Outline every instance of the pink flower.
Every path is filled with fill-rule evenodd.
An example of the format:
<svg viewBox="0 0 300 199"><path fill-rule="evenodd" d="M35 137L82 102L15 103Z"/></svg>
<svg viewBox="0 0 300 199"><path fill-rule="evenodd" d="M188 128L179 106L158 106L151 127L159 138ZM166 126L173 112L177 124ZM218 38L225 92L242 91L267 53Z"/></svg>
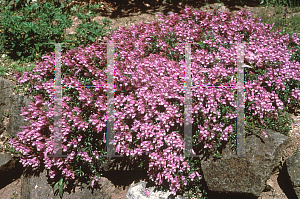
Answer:
<svg viewBox="0 0 300 199"><path fill-rule="evenodd" d="M265 136L265 138L268 138L268 136L264 131L263 133Z"/></svg>
<svg viewBox="0 0 300 199"><path fill-rule="evenodd" d="M93 178L91 185L91 187L94 187L94 182L95 180Z"/></svg>
<svg viewBox="0 0 300 199"><path fill-rule="evenodd" d="M233 85L216 89L208 89L207 85L215 84L217 80L225 79L234 84L237 67L227 68L236 65L236 43L246 39L250 41L245 47L245 60L250 63L252 68L262 68L269 69L256 80L245 82L245 88L246 94L252 91L247 100L255 102L249 107L255 116L264 117L279 114L271 104L275 103L282 110L283 104L275 92L269 93L261 85L268 77L272 81L265 81L270 87L270 82L276 82L275 90L285 89L284 79L299 79L299 63L289 62L290 53L294 53L297 49L293 48L289 51L286 46L291 41L299 46L299 40L295 34L290 39L288 35L275 35L269 31L270 26L261 26L247 16L252 16L244 10L231 17L225 13L209 14L187 8L179 14L172 15L168 18L160 15L162 23L154 22L150 25L140 24L127 29L123 27L103 39L110 43L114 42L118 50L115 54L121 57L122 61L114 60L114 79L118 88L127 91L116 94L114 103L116 110L114 128L116 143L116 151L121 154L139 156L146 155L150 157L148 177L159 185L165 180L169 182L170 190L174 193L180 189L181 183L186 185L186 178L193 179L201 176L196 171L187 177L179 177L185 170L190 171L191 169L187 162L176 156L183 155L184 145L182 132L178 132L171 127L184 126L184 113L179 112L185 101L184 94L185 74L183 57L177 62L171 60L169 50L176 59L185 54L185 42L203 42L208 48L220 50L210 52L206 49L202 49L193 44L191 54L191 66L192 82L200 86L191 93L196 100L193 104L192 114L199 114L203 119L204 123L196 125L199 143L205 141L204 148L212 148L212 140L219 135L225 141L233 132L233 125L223 126L216 121L222 117L217 107L220 104L236 108L236 104L233 91L227 91L235 87ZM53 53L44 57L45 61L36 64L36 68L31 72L25 72L23 76L18 76L19 83L30 83L34 85L29 90L43 92L47 95L48 103L39 95L35 96L35 102L30 104L28 108L22 109L22 113L31 124L23 129L11 143L27 157L21 159L22 165L37 167L42 159L48 170L56 166L56 170L50 172L49 177L54 178L57 174L74 179L78 177L68 164L76 165L78 159L89 165L94 159L88 155L99 156L99 154L90 153L98 150L106 144L107 98L106 92L108 91L107 78L108 69L105 64L107 50L106 45L95 43L87 47L71 50L62 57L62 66L70 69L62 81L63 85L74 86L79 95L77 97L65 96L62 101L62 124L63 150L68 152L71 156L65 159L45 157L48 154L52 154L54 149L54 125L50 122L54 115L54 81L52 77L55 69L55 57ZM95 136L101 141L102 135L104 145L99 147L103 142L86 146L86 137ZM83 85L85 76L93 77L94 90ZM149 52L149 45L156 41L156 48L160 49L159 53L146 56ZM287 101L300 100L300 92L296 87ZM175 37L179 44L170 50L171 45L164 39ZM268 62L285 62L274 68L267 68ZM231 119L236 118L237 114L230 112L223 118ZM220 47L220 43L232 43L232 48ZM70 106L71 102L80 103L81 108ZM90 119L83 116L87 113L91 113ZM49 128L50 134L44 133L45 128ZM50 111L46 112L43 106L48 106ZM176 99L178 103L171 102L171 98ZM93 187L97 178L90 183ZM80 74L84 74L79 82ZM42 85L41 79L46 80ZM37 71L41 75L34 75ZM78 151L77 145L82 149ZM245 70L249 70L245 64Z"/></svg>

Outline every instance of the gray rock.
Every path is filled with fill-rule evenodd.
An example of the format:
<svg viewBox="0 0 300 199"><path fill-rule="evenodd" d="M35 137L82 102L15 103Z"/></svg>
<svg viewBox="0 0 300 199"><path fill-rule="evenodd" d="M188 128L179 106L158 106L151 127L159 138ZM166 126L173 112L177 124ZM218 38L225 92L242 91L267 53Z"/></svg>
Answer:
<svg viewBox="0 0 300 199"><path fill-rule="evenodd" d="M299 152L289 157L286 161L287 170L289 177L290 175L290 180L293 186L293 188L298 198L300 198L300 154Z"/></svg>
<svg viewBox="0 0 300 199"><path fill-rule="evenodd" d="M130 186L126 195L126 199L163 199L167 199L171 198L171 193L170 191L166 192L162 191L154 191L155 187L151 187L147 188L148 192L148 196L146 193L146 188L147 182L140 182L136 184ZM175 199L185 199L185 197L181 196L176 196Z"/></svg>
<svg viewBox="0 0 300 199"><path fill-rule="evenodd" d="M10 98L12 103L10 109L9 122L6 130L7 130L8 133L14 137L16 137L18 132L22 132L23 130L22 126L27 126L31 123L29 121L25 121L26 118L27 117L19 115L21 114L21 108L26 107L28 108L28 105L33 101L31 97L30 98L26 96L18 95L11 95Z"/></svg>
<svg viewBox="0 0 300 199"><path fill-rule="evenodd" d="M253 197L258 197L264 189L266 185L266 181L269 179L274 168L279 165L282 153L290 140L288 137L272 130L263 129L269 137L265 139L262 133L260 137L256 135L250 135L245 138L245 157L238 157L235 150L229 149L228 144L222 153L222 158L215 160L211 157L201 160L201 167L203 171L204 178L207 184L209 191L216 194L221 193L226 193L239 195L244 194Z"/></svg>
<svg viewBox="0 0 300 199"><path fill-rule="evenodd" d="M23 170L23 166L22 165L19 161L21 156L16 154L12 155L8 153L1 153L0 156L0 189L11 183L12 180L15 179L19 178L22 174Z"/></svg>
<svg viewBox="0 0 300 199"><path fill-rule="evenodd" d="M9 97L12 91L12 85L10 82L10 81L0 77L0 133L1 135L4 131L4 122L3 124L4 118L4 113L9 113L10 101Z"/></svg>
<svg viewBox="0 0 300 199"><path fill-rule="evenodd" d="M2 153L4 154L0 154L0 171L3 172L7 172L13 169L15 166L16 161L13 158L9 153Z"/></svg>
<svg viewBox="0 0 300 199"><path fill-rule="evenodd" d="M48 171L46 169L42 169L34 170L27 168L21 177L21 199L30 199L34 198L38 199L47 198L56 199L60 199L59 193L55 194L54 193L51 185L52 183L51 179L47 175ZM76 186L72 185L71 187L66 189L66 190L63 194L63 199L83 198L100 199L98 198L105 199L110 199L115 189L115 187L107 178L101 177L101 186L94 189L89 189L87 184L84 183L80 185L76 183Z"/></svg>
<svg viewBox="0 0 300 199"><path fill-rule="evenodd" d="M6 132L10 135L14 137L16 137L17 133L23 131L23 130L22 126L26 126L30 124L30 122L29 121L25 121L25 117L24 116L20 116L21 112L21 108L26 107L33 101L33 99L30 95L30 97L21 95L16 95L13 91L14 85L8 80L0 77L0 134L2 134L3 133L5 128L3 123L4 119L4 113L9 113L9 122L7 126L6 127Z"/></svg>

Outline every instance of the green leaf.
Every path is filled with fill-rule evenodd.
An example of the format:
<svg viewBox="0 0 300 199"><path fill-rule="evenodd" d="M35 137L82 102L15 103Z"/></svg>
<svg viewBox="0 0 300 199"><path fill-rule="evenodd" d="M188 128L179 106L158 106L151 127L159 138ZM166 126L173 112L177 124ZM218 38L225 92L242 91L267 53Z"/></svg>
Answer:
<svg viewBox="0 0 300 199"><path fill-rule="evenodd" d="M60 184L59 188L59 192L61 199L63 195L63 184Z"/></svg>
<svg viewBox="0 0 300 199"><path fill-rule="evenodd" d="M15 3L15 9L16 7L20 0L16 0Z"/></svg>
<svg viewBox="0 0 300 199"><path fill-rule="evenodd" d="M59 182L56 182L53 188L53 192L58 186Z"/></svg>
<svg viewBox="0 0 300 199"><path fill-rule="evenodd" d="M59 182L60 187L63 183L63 178L61 178Z"/></svg>
<svg viewBox="0 0 300 199"><path fill-rule="evenodd" d="M38 52L39 50L39 45L38 44L34 44L37 50Z"/></svg>

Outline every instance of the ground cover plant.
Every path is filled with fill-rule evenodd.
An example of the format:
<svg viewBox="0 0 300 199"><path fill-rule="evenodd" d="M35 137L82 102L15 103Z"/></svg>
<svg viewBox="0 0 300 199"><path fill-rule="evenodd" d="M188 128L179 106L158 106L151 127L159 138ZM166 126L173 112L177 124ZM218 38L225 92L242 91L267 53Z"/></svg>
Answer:
<svg viewBox="0 0 300 199"><path fill-rule="evenodd" d="M217 149L229 141L235 146L236 98L233 88L207 89L201 87L201 81L206 85L234 84L236 69L236 42L246 41L245 54L245 63L250 67L245 69L245 101L247 129L251 130L252 125L276 130L284 134L289 132L289 118L282 114L288 103L299 103L299 73L297 73L298 62L290 61L291 55L295 53L299 40L295 35L289 35L270 31L271 25L258 23L258 19L252 19L250 14L245 11L233 16L228 13L215 12L211 14L200 12L186 8L182 15L172 14L168 19L164 18L163 23L141 24L127 29L123 28L115 31L113 35L105 37L106 41L121 43L116 45L115 63L116 103L116 120L115 125L116 153L138 158L145 154L149 158L144 162L149 171L149 178L159 185L165 184L162 189L171 189L173 193L183 190L195 189L194 194L201 190L201 171L198 160L190 158L186 159L175 157L183 153L183 125L184 63L184 45L180 44L176 46L175 42L197 42L199 45L192 45L192 80L198 88L193 90L193 150L198 153L209 153L211 149L217 156ZM106 154L105 148L106 104L106 87L92 88L76 88L68 87L63 90L63 148L71 157L66 159L45 157L53 152L53 118L53 108L54 102L53 89L55 60L53 52L51 56L45 56L43 62L39 62L33 72L17 75L20 83L29 85L29 91L36 99L35 103L21 113L30 120L32 125L23 129L11 143L15 149L23 154L22 162L24 166L38 166L43 163L50 172L51 178L59 177L60 182L68 183L77 178L82 180L86 179L91 186L96 185L101 172L95 166L103 161L98 155ZM87 47L70 50L62 57L62 84L67 85L105 85L107 77L106 58L106 45L95 43ZM210 72L204 73L198 71L204 68ZM45 111L44 106L50 107L50 112Z"/></svg>

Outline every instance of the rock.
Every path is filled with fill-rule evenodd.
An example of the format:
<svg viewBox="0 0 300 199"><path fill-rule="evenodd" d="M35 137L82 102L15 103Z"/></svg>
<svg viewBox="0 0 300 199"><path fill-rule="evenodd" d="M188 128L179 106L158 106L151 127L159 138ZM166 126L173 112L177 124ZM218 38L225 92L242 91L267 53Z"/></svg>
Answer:
<svg viewBox="0 0 300 199"><path fill-rule="evenodd" d="M13 169L15 166L16 161L12 158L11 154L7 153L3 153L5 154L0 154L0 171L3 172L7 172Z"/></svg>
<svg viewBox="0 0 300 199"><path fill-rule="evenodd" d="M0 134L2 134L3 133L5 128L4 127L4 122L3 124L5 113L9 113L9 108L10 102L9 97L12 91L12 85L9 80L4 79L0 77L0 94L1 92L0 99Z"/></svg>
<svg viewBox="0 0 300 199"><path fill-rule="evenodd" d="M32 102L32 98L28 98L27 96L17 95L11 95L10 98L12 103L10 108L9 121L7 128L7 132L14 137L18 135L17 134L18 132L22 132L23 130L22 126L26 126L29 125L30 122L29 121L25 121L25 116L21 116L21 108L26 107Z"/></svg>
<svg viewBox="0 0 300 199"><path fill-rule="evenodd" d="M170 198L171 193L170 191L166 192L162 191L154 191L155 187L152 187L146 188L147 182L140 182L136 184L130 186L126 195L126 199L155 199L159 198L162 199L166 199ZM185 199L185 197L181 196L176 196L175 199ZM148 191L148 195L147 196L146 191Z"/></svg>
<svg viewBox="0 0 300 199"><path fill-rule="evenodd" d="M51 179L47 176L48 171L45 169L37 169L33 170L27 167L21 177L21 199L42 198L61 199L58 193L54 195L53 190L51 185L52 183ZM101 177L101 183L100 181L101 186L94 189L89 189L87 184L84 183L75 187L74 185L66 190L63 194L63 199L83 198L100 199L98 198L105 199L111 199L113 193L115 189L115 187L107 178Z"/></svg>
<svg viewBox="0 0 300 199"><path fill-rule="evenodd" d="M290 180L293 186L293 188L298 198L300 198L300 154L299 152L289 157L286 161L287 170L289 177L290 175Z"/></svg>
<svg viewBox="0 0 300 199"><path fill-rule="evenodd" d="M261 136L255 135L250 135L245 138L245 157L238 157L235 150L229 149L228 144L222 153L223 157L214 161L212 156L205 160L201 159L201 167L203 171L204 178L207 184L209 190L213 195L217 195L221 193L227 193L227 194L248 196L249 198L258 197L266 187L266 181L269 179L274 168L279 165L280 159L285 148L289 142L290 138L272 130L263 129L269 137L265 139L262 133Z"/></svg>
<svg viewBox="0 0 300 199"><path fill-rule="evenodd" d="M23 170L23 166L22 165L19 161L20 159L20 155L15 155L17 154L12 155L8 153L4 153L0 154L0 177L1 175L0 184L0 189L1 189L7 185L14 179L15 179L19 178L22 174Z"/></svg>
<svg viewBox="0 0 300 199"><path fill-rule="evenodd" d="M7 134L12 135L10 136L16 137L17 133L23 131L23 130L22 126L26 126L30 124L30 122L29 121L25 121L25 117L24 116L20 116L21 112L21 108L26 107L33 101L33 99L30 95L30 97L21 95L16 95L13 91L14 86L13 85L10 81L0 77L0 94L1 92L0 99L0 134L2 134L6 129ZM5 113L9 114L9 121L7 126L5 128L3 121L4 121Z"/></svg>

